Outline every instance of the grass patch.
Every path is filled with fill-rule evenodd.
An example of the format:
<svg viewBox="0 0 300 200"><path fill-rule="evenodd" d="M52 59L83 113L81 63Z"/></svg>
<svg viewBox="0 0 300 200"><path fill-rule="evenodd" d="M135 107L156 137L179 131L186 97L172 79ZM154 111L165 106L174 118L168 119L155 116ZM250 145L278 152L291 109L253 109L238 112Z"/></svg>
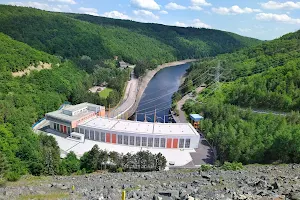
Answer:
<svg viewBox="0 0 300 200"><path fill-rule="evenodd" d="M22 176L21 179L15 182L6 182L6 185L9 186L21 186L25 185L32 186L40 184L42 182L48 181L51 178L44 176L40 176L24 175L26 176Z"/></svg>
<svg viewBox="0 0 300 200"><path fill-rule="evenodd" d="M101 98L105 98L106 99L109 95L110 92L114 90L110 88L105 88L105 89L100 92L99 91L99 95Z"/></svg>
<svg viewBox="0 0 300 200"><path fill-rule="evenodd" d="M22 194L19 198L19 200L33 200L31 199L38 200L50 200L65 199L69 197L69 193L63 192L65 193L56 193L40 194L23 195Z"/></svg>

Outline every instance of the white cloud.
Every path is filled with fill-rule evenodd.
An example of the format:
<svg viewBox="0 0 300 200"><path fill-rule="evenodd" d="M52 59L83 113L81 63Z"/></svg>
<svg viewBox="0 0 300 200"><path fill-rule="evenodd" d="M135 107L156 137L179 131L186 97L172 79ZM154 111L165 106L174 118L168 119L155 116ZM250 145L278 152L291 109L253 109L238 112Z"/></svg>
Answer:
<svg viewBox="0 0 300 200"><path fill-rule="evenodd" d="M56 2L70 4L75 4L77 3L73 0L47 0L50 2Z"/></svg>
<svg viewBox="0 0 300 200"><path fill-rule="evenodd" d="M89 8L81 7L80 6L79 11L85 14L86 14L97 16L101 16L98 14L98 10L94 8Z"/></svg>
<svg viewBox="0 0 300 200"><path fill-rule="evenodd" d="M213 28L209 25L204 23L199 19L194 19L192 24L191 25L192 27L201 28Z"/></svg>
<svg viewBox="0 0 300 200"><path fill-rule="evenodd" d="M203 10L202 7L194 5L193 6L189 6L189 9L194 10L199 10L197 11L202 10Z"/></svg>
<svg viewBox="0 0 300 200"><path fill-rule="evenodd" d="M291 1L281 2L269 1L265 3L261 3L261 6L266 9L275 9L273 10L280 9L291 9L289 10L296 9L300 9L300 2L295 2Z"/></svg>
<svg viewBox="0 0 300 200"><path fill-rule="evenodd" d="M175 26L183 27L187 27L188 26L184 23L180 22L175 22Z"/></svg>
<svg viewBox="0 0 300 200"><path fill-rule="evenodd" d="M206 2L206 0L191 0L192 5L195 6L210 6L213 4Z"/></svg>
<svg viewBox="0 0 300 200"><path fill-rule="evenodd" d="M273 21L285 23L294 24L300 24L300 18L292 18L286 14L280 14L264 13L260 13L256 15L256 19L262 21Z"/></svg>
<svg viewBox="0 0 300 200"><path fill-rule="evenodd" d="M257 9L247 8L249 7L241 8L239 6L235 5L234 6L227 8L226 7L212 8L212 11L218 14L223 15L230 15L243 14L247 14L257 12L261 12L261 10Z"/></svg>
<svg viewBox="0 0 300 200"><path fill-rule="evenodd" d="M144 10L134 10L133 13L138 16L144 18L151 18L155 20L158 20L159 18L160 17L154 14L150 11Z"/></svg>
<svg viewBox="0 0 300 200"><path fill-rule="evenodd" d="M156 0L132 0L130 1L133 6L144 9L153 10L160 10L160 6L154 1Z"/></svg>
<svg viewBox="0 0 300 200"><path fill-rule="evenodd" d="M165 6L166 9L173 10L182 10L186 9L186 7L175 3L173 2L170 3Z"/></svg>
<svg viewBox="0 0 300 200"><path fill-rule="evenodd" d="M71 8L67 5L52 5L54 6L45 3L33 2L30 1L25 3L23 2L10 2L7 4L12 5L26 7L30 7L39 9L43 10L59 12L72 12Z"/></svg>
<svg viewBox="0 0 300 200"><path fill-rule="evenodd" d="M168 14L168 12L164 10L160 11L161 14Z"/></svg>
<svg viewBox="0 0 300 200"><path fill-rule="evenodd" d="M251 31L251 29L247 28L238 28L239 31L243 33L246 33Z"/></svg>
<svg viewBox="0 0 300 200"><path fill-rule="evenodd" d="M191 22L193 23L188 24L180 22L176 21L178 22L175 22L175 26L185 27L189 27L202 28L213 28L209 25L204 23L199 19L195 19Z"/></svg>
<svg viewBox="0 0 300 200"><path fill-rule="evenodd" d="M106 12L101 15L101 16L110 18L121 19L130 19L130 17L118 11L109 11L111 12Z"/></svg>

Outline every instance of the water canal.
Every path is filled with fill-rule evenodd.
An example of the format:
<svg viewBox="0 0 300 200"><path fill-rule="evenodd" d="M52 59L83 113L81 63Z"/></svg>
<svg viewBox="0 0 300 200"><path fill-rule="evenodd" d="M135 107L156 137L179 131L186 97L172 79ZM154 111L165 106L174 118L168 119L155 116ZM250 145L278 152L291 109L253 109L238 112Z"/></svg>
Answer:
<svg viewBox="0 0 300 200"><path fill-rule="evenodd" d="M155 114L156 112L156 122L169 122L169 117L168 117L171 106L172 100L172 96L178 89L180 85L181 79L184 75L186 71L190 66L190 62L186 64L184 64L171 67L165 68L159 71L151 80L147 86L145 90L136 112L136 117L138 121L145 121L145 117L148 122L153 122Z"/></svg>

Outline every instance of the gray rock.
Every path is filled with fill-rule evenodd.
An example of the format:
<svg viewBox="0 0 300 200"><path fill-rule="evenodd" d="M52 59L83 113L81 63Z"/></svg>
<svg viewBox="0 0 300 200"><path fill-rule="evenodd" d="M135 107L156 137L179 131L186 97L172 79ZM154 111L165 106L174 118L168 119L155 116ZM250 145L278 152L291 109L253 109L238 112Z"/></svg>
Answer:
<svg viewBox="0 0 300 200"><path fill-rule="evenodd" d="M300 200L300 192L294 192L290 194L290 199L293 200Z"/></svg>
<svg viewBox="0 0 300 200"><path fill-rule="evenodd" d="M280 186L278 182L276 180L272 185L273 189L279 189Z"/></svg>
<svg viewBox="0 0 300 200"><path fill-rule="evenodd" d="M169 197L179 197L179 191L177 190L167 190L163 191L159 191L158 194L162 196Z"/></svg>
<svg viewBox="0 0 300 200"><path fill-rule="evenodd" d="M202 178L209 180L210 180L211 176L208 174L204 173L200 176L202 176Z"/></svg>

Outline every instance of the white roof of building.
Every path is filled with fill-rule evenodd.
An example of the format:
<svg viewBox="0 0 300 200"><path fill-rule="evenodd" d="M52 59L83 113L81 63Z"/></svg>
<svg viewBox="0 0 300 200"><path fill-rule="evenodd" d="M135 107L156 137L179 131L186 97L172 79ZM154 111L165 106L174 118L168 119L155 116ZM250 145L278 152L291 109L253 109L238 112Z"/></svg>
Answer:
<svg viewBox="0 0 300 200"><path fill-rule="evenodd" d="M63 113L63 110L56 110L58 111L54 111L46 114L46 118L47 116L51 117L61 120L63 120L69 122L75 121L80 119L90 114L95 113L94 111L87 111L77 114L73 116L70 116Z"/></svg>
<svg viewBox="0 0 300 200"><path fill-rule="evenodd" d="M52 112L47 113L46 116L52 117L57 119L62 120L69 122L75 121L81 119L81 118L90 114L94 113L94 111L90 111L88 110L84 112L79 113L73 116L68 115L63 113L63 110L66 110L72 112L85 108L89 106L97 106L99 105L88 103L80 103L82 104L74 105L68 105L61 110L57 110ZM100 110L105 109L105 107L101 106L100 105Z"/></svg>
<svg viewBox="0 0 300 200"><path fill-rule="evenodd" d="M70 105L66 106L63 110L71 111L72 112L80 110L88 107L89 106L98 107L102 107L98 105L85 102L86 103L83 103L75 105Z"/></svg>
<svg viewBox="0 0 300 200"><path fill-rule="evenodd" d="M80 127L83 127L92 128L111 131L127 133L151 134L160 135L199 135L192 125L188 123L160 123L144 122L125 120L115 119L111 118L107 118L97 117L81 124L80 123Z"/></svg>

